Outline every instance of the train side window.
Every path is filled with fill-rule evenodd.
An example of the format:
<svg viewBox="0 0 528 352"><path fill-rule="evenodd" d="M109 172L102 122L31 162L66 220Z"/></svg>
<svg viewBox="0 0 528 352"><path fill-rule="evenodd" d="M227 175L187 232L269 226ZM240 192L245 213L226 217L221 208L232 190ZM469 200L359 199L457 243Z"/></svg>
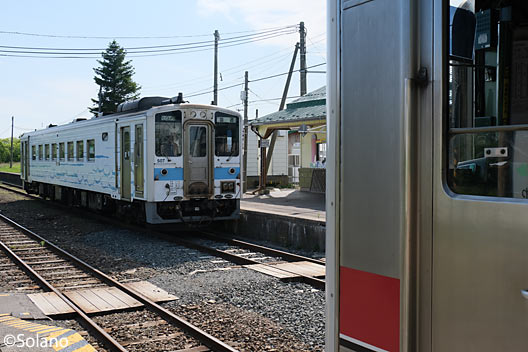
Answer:
<svg viewBox="0 0 528 352"><path fill-rule="evenodd" d="M50 146L49 144L45 144L45 149L44 154L45 154L44 156L45 160L50 160Z"/></svg>
<svg viewBox="0 0 528 352"><path fill-rule="evenodd" d="M74 159L74 144L71 140L70 142L67 142L67 160L69 161L73 161Z"/></svg>
<svg viewBox="0 0 528 352"><path fill-rule="evenodd" d="M87 161L94 161L95 159L95 140L93 139L89 140L87 140Z"/></svg>
<svg viewBox="0 0 528 352"><path fill-rule="evenodd" d="M76 151L77 161L83 161L84 159L84 141L77 141L76 144Z"/></svg>
<svg viewBox="0 0 528 352"><path fill-rule="evenodd" d="M239 155L239 117L220 112L215 113L215 156L226 156L230 157Z"/></svg>
<svg viewBox="0 0 528 352"><path fill-rule="evenodd" d="M528 4L522 0L503 1L499 0L449 0L449 24L446 28L449 40L446 52L446 112L447 142L446 181L454 193L496 197L528 198Z"/></svg>
<svg viewBox="0 0 528 352"><path fill-rule="evenodd" d="M37 154L36 150L36 146L34 145L33 144L31 148L32 154L32 160L36 160L36 156Z"/></svg>
<svg viewBox="0 0 528 352"><path fill-rule="evenodd" d="M51 146L51 158L54 162L57 158L57 144L55 143L54 142Z"/></svg>
<svg viewBox="0 0 528 352"><path fill-rule="evenodd" d="M60 161L64 161L65 159L65 144L66 143L63 142L59 143L59 159Z"/></svg>
<svg viewBox="0 0 528 352"><path fill-rule="evenodd" d="M182 112L178 110L178 111L163 112L155 115L155 154L159 157L170 157L181 156L182 152Z"/></svg>
<svg viewBox="0 0 528 352"><path fill-rule="evenodd" d="M38 148L38 160L43 160L43 145L39 145Z"/></svg>

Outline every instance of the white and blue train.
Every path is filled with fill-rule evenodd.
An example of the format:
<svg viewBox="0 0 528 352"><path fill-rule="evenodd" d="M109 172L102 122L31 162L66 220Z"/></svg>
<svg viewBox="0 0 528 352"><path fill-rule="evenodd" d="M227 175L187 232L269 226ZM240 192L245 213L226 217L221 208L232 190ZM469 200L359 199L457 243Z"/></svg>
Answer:
<svg viewBox="0 0 528 352"><path fill-rule="evenodd" d="M76 119L71 123L59 126L51 125L45 129L23 134L21 138L22 178L25 190L54 200L60 200L72 205L86 207L105 212L113 212L151 224L235 219L239 216L241 189L240 165L241 161L241 115L235 112L215 106L184 103L181 94L176 98L147 97L119 105L117 113L86 119Z"/></svg>

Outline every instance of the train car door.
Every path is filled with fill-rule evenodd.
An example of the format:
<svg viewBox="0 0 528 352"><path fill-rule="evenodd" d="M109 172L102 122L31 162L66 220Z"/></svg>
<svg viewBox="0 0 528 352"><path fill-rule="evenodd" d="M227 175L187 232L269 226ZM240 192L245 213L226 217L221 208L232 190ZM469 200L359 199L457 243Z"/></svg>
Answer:
<svg viewBox="0 0 528 352"><path fill-rule="evenodd" d="M436 20L435 33L445 36L450 45L442 47L442 39L435 40L435 61L438 65L437 85L435 100L441 102L435 110L435 167L433 215L432 351L477 351L481 352L502 351L524 351L528 349L528 166L528 94L526 74L528 70L527 52L528 48L528 4L524 1L437 1L435 13L444 14L443 20Z"/></svg>
<svg viewBox="0 0 528 352"><path fill-rule="evenodd" d="M190 197L209 197L212 191L212 149L211 140L212 128L210 124L204 123L191 122L184 125L184 142L185 146L184 159L184 188L185 196Z"/></svg>
<svg viewBox="0 0 528 352"><path fill-rule="evenodd" d="M29 166L28 147L29 137L28 140L22 142L21 153L22 151L21 160L21 178L26 181L28 180Z"/></svg>
<svg viewBox="0 0 528 352"><path fill-rule="evenodd" d="M131 157L130 134L130 125L125 127L121 127L121 156L120 160L121 164L121 199L127 200L131 200Z"/></svg>
<svg viewBox="0 0 528 352"><path fill-rule="evenodd" d="M143 154L143 124L136 124L135 127L135 134L134 153L135 157L134 160L134 172L135 194L136 197L143 197L144 193L144 170L143 161L144 163Z"/></svg>

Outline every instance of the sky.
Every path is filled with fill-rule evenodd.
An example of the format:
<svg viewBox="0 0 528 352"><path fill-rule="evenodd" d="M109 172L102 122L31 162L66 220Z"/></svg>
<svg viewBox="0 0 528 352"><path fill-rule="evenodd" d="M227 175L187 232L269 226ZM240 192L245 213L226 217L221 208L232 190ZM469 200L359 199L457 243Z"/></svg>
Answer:
<svg viewBox="0 0 528 352"><path fill-rule="evenodd" d="M24 132L42 128L50 124L64 124L78 117L90 117L87 107L92 106L91 99L97 96L98 88L93 79L100 55L76 55L83 58L29 57L5 56L10 55L35 55L19 51L32 51L13 47L75 49L91 49L97 53L102 52L114 38L124 48L176 45L188 43L207 42L195 46L208 45L187 52L171 51L155 55L127 53L135 70L133 78L141 87L140 96L176 96L180 91L192 103L210 103L212 98L214 52L210 45L215 29L220 32L219 65L220 79L219 84L218 105L242 112L240 93L243 89L244 71L249 71L249 118L264 115L278 110L287 75L259 80L288 71L299 34L295 26L304 21L307 32L307 67L326 63L326 2L322 0L196 0L150 1L118 0L66 1L50 0L45 1L10 1L3 4L0 14L0 138L9 137L11 132L11 115L15 117L15 138ZM325 85L326 64L309 69L307 80L308 92ZM289 91L290 101L299 95L299 73L295 71ZM229 46L232 38L241 36L247 43ZM299 69L299 56L295 68Z"/></svg>

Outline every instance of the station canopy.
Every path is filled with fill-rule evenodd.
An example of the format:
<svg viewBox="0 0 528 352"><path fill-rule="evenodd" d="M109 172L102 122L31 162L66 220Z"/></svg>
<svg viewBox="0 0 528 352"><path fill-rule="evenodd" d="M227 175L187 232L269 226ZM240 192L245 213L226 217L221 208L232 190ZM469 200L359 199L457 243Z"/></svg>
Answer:
<svg viewBox="0 0 528 352"><path fill-rule="evenodd" d="M269 137L275 130L295 130L303 132L309 132L313 129L324 129L326 122L326 87L324 86L299 98L286 105L286 109L269 114L250 121L251 129L260 136L265 139Z"/></svg>

